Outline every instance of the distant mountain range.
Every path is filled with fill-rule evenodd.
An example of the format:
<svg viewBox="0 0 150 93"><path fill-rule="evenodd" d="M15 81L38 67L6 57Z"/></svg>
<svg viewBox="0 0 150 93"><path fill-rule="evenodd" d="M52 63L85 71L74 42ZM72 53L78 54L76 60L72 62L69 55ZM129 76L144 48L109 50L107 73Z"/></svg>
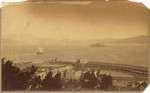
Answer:
<svg viewBox="0 0 150 93"><path fill-rule="evenodd" d="M137 36L135 37L126 38L120 39L113 39L109 38L98 40L93 40L89 41L91 40L81 41L83 40L79 41L68 41L67 45L68 44L75 44L75 45L79 43L81 44L85 44L90 46L91 47L106 47L106 44L148 44L149 40L149 36ZM12 37L6 38L8 37L2 38L1 42L2 41L1 43L4 44L41 44L42 41L42 44L51 44L55 43L62 44L63 42L63 41L61 42L56 40L48 39L41 39L36 37L28 36L23 36L25 37L20 36L16 36L17 37L18 37L17 39L13 39L15 36L14 37Z"/></svg>
<svg viewBox="0 0 150 93"><path fill-rule="evenodd" d="M25 42L15 40L9 39L2 39L1 42L3 44L16 44L23 43Z"/></svg>
<svg viewBox="0 0 150 93"><path fill-rule="evenodd" d="M138 36L129 38L119 39L108 39L104 41L104 43L108 43L119 44L148 44L149 40L149 36L145 36L141 35L143 36Z"/></svg>
<svg viewBox="0 0 150 93"><path fill-rule="evenodd" d="M44 39L43 39L29 35L22 35L12 34L14 35L3 36L2 40L2 44L38 44L42 42L43 43L44 43Z"/></svg>
<svg viewBox="0 0 150 93"><path fill-rule="evenodd" d="M90 42L92 43L94 43L89 45L91 47L107 47L107 44L148 44L149 40L149 37L147 36L137 36L135 37L128 38L118 39L113 39L109 38L101 40L97 40Z"/></svg>

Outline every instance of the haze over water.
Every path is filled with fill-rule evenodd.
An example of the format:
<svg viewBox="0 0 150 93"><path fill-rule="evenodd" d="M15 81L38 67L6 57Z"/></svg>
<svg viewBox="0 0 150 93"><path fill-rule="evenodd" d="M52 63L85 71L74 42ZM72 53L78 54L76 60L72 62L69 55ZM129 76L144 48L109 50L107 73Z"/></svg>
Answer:
<svg viewBox="0 0 150 93"><path fill-rule="evenodd" d="M144 44L138 45L129 45L123 44L119 45L113 44L115 45L109 45L106 47L101 47L97 48L93 47L89 47L88 45L68 45L62 46L58 45L54 46L42 46L44 53L43 55L38 55L36 54L38 46L27 46L27 45L19 47L14 46L8 47L3 48L2 55L9 59L14 60L14 62L26 62L41 63L45 61L52 60L53 60L56 58L58 58L58 60L67 61L76 61L77 59L81 59L82 62L95 61L102 62L106 62L124 64L128 64L142 66L147 66L148 62L148 45Z"/></svg>

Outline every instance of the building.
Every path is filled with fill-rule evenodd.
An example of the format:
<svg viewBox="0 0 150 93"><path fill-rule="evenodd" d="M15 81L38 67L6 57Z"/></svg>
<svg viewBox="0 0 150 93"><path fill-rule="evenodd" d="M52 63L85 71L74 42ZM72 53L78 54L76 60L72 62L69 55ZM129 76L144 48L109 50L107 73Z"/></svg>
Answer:
<svg viewBox="0 0 150 93"><path fill-rule="evenodd" d="M67 79L74 79L75 77L75 71L72 69L67 69L65 72L64 78Z"/></svg>
<svg viewBox="0 0 150 93"><path fill-rule="evenodd" d="M52 73L52 77L56 77L54 76L58 73L61 73L61 78L68 80L71 79L79 79L81 76L82 71L78 71L74 70L74 66L70 64L62 64L61 62L61 64L57 62L45 62L41 64L38 68L38 70L36 74L42 77L40 78L43 79L48 73L49 72L51 71Z"/></svg>
<svg viewBox="0 0 150 93"><path fill-rule="evenodd" d="M61 78L65 78L68 79L73 78L74 73L73 66L61 66L63 67L59 67L51 70L53 74L53 78L57 73L61 73Z"/></svg>
<svg viewBox="0 0 150 93"><path fill-rule="evenodd" d="M76 73L75 71L74 78L75 79L79 80L81 78L82 72L83 71L77 71Z"/></svg>
<svg viewBox="0 0 150 93"><path fill-rule="evenodd" d="M45 78L45 77L48 73L49 72L51 71L52 73L53 78L57 73L61 73L61 78L70 79L74 79L75 70L74 72L73 68L74 67L70 65L62 66L58 65L60 66L53 66L55 67L51 66L46 66L44 65L43 67L43 65L39 67L36 73L36 75L41 76L41 79Z"/></svg>

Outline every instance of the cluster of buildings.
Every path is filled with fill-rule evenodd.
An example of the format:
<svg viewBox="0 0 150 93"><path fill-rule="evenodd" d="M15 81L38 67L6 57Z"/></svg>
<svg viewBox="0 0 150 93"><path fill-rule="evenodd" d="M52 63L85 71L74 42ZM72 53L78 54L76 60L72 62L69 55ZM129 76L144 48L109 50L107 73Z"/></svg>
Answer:
<svg viewBox="0 0 150 93"><path fill-rule="evenodd" d="M36 75L41 77L42 81L44 79L47 74L51 71L52 73L53 78L57 73L61 73L61 78L68 79L68 80L71 79L77 79L77 80L81 77L82 71L80 70L78 71L74 70L74 66L72 65L61 64L53 62L49 62L47 65L47 63L41 64L38 68L36 72Z"/></svg>
<svg viewBox="0 0 150 93"><path fill-rule="evenodd" d="M37 70L35 74L36 74L36 75L41 77L41 80L43 80L47 74L51 71L52 73L53 78L57 73L61 73L61 78L66 79L64 80L69 80L73 79L78 80L82 77L85 72L90 71L91 74L91 69L92 68L88 67L87 68L85 71L81 70L76 70L74 65L69 63L57 62L47 61L49 62L45 62L39 65ZM117 77L116 80L113 76L112 85L113 86L118 87L117 91L118 90L122 90L120 89L123 88L123 90L131 88L132 89L137 89L137 88L141 90L145 89L146 85L146 82L144 81L138 80L140 81L132 82L133 80L125 78L127 79L123 80L122 78ZM14 65L20 68L21 68L22 72L25 69L27 69L27 67L31 67L33 65L32 62L23 62L19 63L15 63ZM96 66L94 70L95 77L100 78L101 78L101 77L104 73L102 73ZM80 65L80 62L77 61L76 64L79 65ZM110 75L110 73L106 73L104 74L106 75Z"/></svg>

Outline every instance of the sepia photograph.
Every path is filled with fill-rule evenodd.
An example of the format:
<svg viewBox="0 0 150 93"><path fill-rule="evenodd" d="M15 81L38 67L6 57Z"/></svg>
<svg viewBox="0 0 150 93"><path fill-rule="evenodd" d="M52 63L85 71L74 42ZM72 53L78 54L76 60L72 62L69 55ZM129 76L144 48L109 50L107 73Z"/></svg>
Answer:
<svg viewBox="0 0 150 93"><path fill-rule="evenodd" d="M2 21L1 40L1 65L2 71L1 78L2 76L1 83L2 91L73 91L122 91L143 91L148 85L148 68L149 36L149 10L144 5L127 1L108 2L100 1L53 1L49 2L25 2L7 3L3 3L1 16Z"/></svg>

